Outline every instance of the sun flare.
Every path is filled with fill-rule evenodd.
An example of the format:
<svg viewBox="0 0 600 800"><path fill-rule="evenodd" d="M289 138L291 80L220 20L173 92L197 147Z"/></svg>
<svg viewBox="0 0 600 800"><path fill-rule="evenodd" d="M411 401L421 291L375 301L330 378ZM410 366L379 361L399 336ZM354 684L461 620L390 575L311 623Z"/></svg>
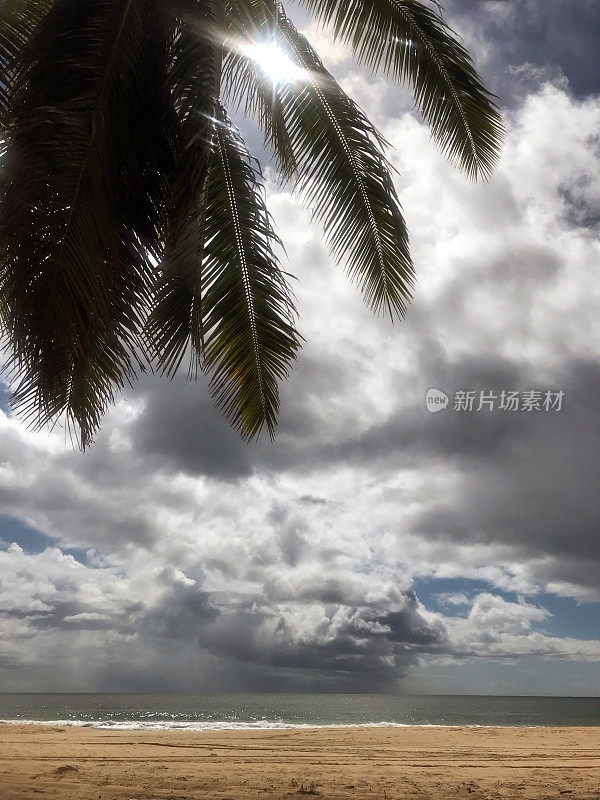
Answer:
<svg viewBox="0 0 600 800"><path fill-rule="evenodd" d="M291 83L306 79L306 71L298 66L275 42L256 42L244 47L245 54L255 62L263 74L269 78L275 83Z"/></svg>

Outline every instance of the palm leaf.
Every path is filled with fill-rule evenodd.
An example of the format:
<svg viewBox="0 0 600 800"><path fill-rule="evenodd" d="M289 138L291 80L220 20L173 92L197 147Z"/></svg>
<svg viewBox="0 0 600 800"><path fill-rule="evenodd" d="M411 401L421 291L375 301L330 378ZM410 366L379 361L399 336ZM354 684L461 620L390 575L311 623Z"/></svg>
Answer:
<svg viewBox="0 0 600 800"><path fill-rule="evenodd" d="M405 314L406 301L410 298L414 274L409 252L407 231L388 166L380 148L384 140L361 111L343 91L324 67L314 50L279 8L276 29L280 44L305 72L306 80L298 83L280 83L276 88L281 114L294 160L297 188L324 228L326 239L334 256L346 264L350 277L360 285L367 302L376 312L385 311L393 318ZM261 16L255 19L256 28L262 24Z"/></svg>
<svg viewBox="0 0 600 800"><path fill-rule="evenodd" d="M271 148L278 161L278 165L284 177L288 179L292 177L297 167L285 122L280 96L270 79L258 71L255 64L242 53L238 52L234 47L227 52L223 67L223 95L235 110L241 110L244 114L256 120L263 131L266 145Z"/></svg>
<svg viewBox="0 0 600 800"><path fill-rule="evenodd" d="M4 0L0 6L0 128L4 128L6 123L5 117L11 89L18 73L20 58L27 44L33 35L39 23L50 9L52 4L52 0Z"/></svg>
<svg viewBox="0 0 600 800"><path fill-rule="evenodd" d="M280 169L285 178L291 178L297 166L287 131L279 94L271 79L256 68L256 64L244 54L243 45L256 41L268 41L276 36L278 11L277 6L264 0L244 0L230 4L227 16L227 38L225 42L225 57L223 65L222 94L234 108L255 119L263 130L266 144L274 151Z"/></svg>
<svg viewBox="0 0 600 800"><path fill-rule="evenodd" d="M168 127L169 139L174 156L165 224L165 250L160 267L155 293L154 305L146 328L160 366L165 373L173 375L188 351L192 357L191 368L196 365L202 350L201 267L204 240L205 186L211 154L215 111L218 100L222 53L218 32L223 37L219 16L219 3L208 0L199 11L197 3L180 1L176 4L167 2L175 12L173 24L176 32L170 48L168 82L172 99L173 113Z"/></svg>
<svg viewBox="0 0 600 800"><path fill-rule="evenodd" d="M162 137L156 87L155 42L148 27L150 3L130 0L103 0L93 3L59 0L46 15L25 49L18 78L11 90L11 112L7 152L2 163L0 194L0 301L2 321L9 343L9 368L18 384L12 402L40 426L64 413L86 447L116 389L133 376L140 341L138 333L148 300L149 252L156 252L163 182L159 175L161 146L150 139Z"/></svg>
<svg viewBox="0 0 600 800"><path fill-rule="evenodd" d="M408 82L413 88L416 101L432 131L432 136L443 152L472 178L488 177L497 164L503 137L503 124L492 96L485 88L467 52L439 13L417 0L302 0L303 4L323 23L331 25L336 38L350 45L357 59L374 69L381 69L396 79Z"/></svg>
<svg viewBox="0 0 600 800"><path fill-rule="evenodd" d="M274 252L279 240L273 232L260 187L259 176L249 157L241 138L221 108L215 133L215 151L211 164L206 189L205 260L203 268L204 295L205 367L211 376L211 389L217 404L233 426L249 439L257 436L264 425L273 436L279 406L278 381L285 379L299 344L299 338L293 323L295 312L288 288Z"/></svg>

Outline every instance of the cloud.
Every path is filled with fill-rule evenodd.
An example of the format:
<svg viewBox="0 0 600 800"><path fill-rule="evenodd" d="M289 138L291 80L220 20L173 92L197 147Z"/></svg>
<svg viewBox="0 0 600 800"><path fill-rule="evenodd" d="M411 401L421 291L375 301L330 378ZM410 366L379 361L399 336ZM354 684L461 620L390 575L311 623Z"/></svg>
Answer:
<svg viewBox="0 0 600 800"><path fill-rule="evenodd" d="M149 377L135 387L136 394L143 399L143 414L137 417L129 433L129 438L135 441L137 453L145 458L154 468L169 469L193 474L235 479L251 473L250 452L242 447L235 433L222 425L217 412L210 399L207 380L201 378L199 383L189 384L182 377L166 382L160 379Z"/></svg>
<svg viewBox="0 0 600 800"><path fill-rule="evenodd" d="M442 160L404 96L355 67L341 75L393 143L398 188L409 225L419 284L406 321L395 327L372 317L342 270L331 265L319 232L289 193L269 183L270 205L289 253L306 344L288 384L283 387L280 431L275 443L243 444L212 408L204 385L144 377L108 415L97 443L84 456L65 447L64 431L29 433L17 420L0 412L0 509L50 537L55 546L33 553L9 543L0 553L0 670L7 689L157 691L302 689L359 691L389 689L435 662L598 660L598 641L549 635L550 614L535 601L541 591L586 602L600 601L599 507L595 479L599 469L598 299L592 278L597 268L598 142L600 99L575 97L559 73L515 49L515 59L498 80L519 82L508 118L508 141L499 171L488 186L472 186ZM555 414L426 412L425 395L431 386L443 390L564 389L564 408ZM506 36L494 44L487 35L514 11L461 0L465 36L486 42L489 69L507 52ZM489 590L440 594L435 612L420 602L412 583L434 577L484 580Z"/></svg>
<svg viewBox="0 0 600 800"><path fill-rule="evenodd" d="M315 48L327 69L334 73L339 65L352 59L352 51L350 47L334 39L331 30L324 28L315 21L311 21L308 25L301 30L302 34L308 38L313 48Z"/></svg>
<svg viewBox="0 0 600 800"><path fill-rule="evenodd" d="M467 618L456 617L447 621L451 651L455 656L462 652L464 656L515 658L560 658L570 660L585 660L600 661L600 641L579 640L569 637L553 637L532 629L534 624L542 622L550 616L549 611L521 600L517 603L505 601L502 597L483 592L475 598Z"/></svg>
<svg viewBox="0 0 600 800"><path fill-rule="evenodd" d="M462 592L447 592L438 594L437 597L438 604L444 606L460 606L471 605L471 602L466 594Z"/></svg>
<svg viewBox="0 0 600 800"><path fill-rule="evenodd" d="M586 0L572 0L567 8L562 0L473 0L454 0L446 4L450 21L463 36L468 47L475 55L477 63L505 104L517 101L524 93L515 83L511 66L529 63L544 71L544 78L557 71L568 78L569 84L579 97L598 91L595 63L595 44L600 33L600 19L594 4ZM534 92L538 83L523 88Z"/></svg>

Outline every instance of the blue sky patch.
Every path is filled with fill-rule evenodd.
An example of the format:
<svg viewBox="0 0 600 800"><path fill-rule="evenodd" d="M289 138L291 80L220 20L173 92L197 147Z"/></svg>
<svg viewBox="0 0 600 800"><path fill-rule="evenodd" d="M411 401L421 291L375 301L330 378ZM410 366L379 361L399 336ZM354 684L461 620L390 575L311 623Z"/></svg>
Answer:
<svg viewBox="0 0 600 800"><path fill-rule="evenodd" d="M592 603L578 604L576 600L545 593L525 597L527 602L547 610L553 615L536 627L549 636L561 636L582 639L597 639L600 635L600 603ZM465 594L469 599L480 593L487 592L501 597L508 602L517 602L518 594L514 592L506 592L485 581L457 578L421 578L414 581L416 594L426 607L436 610L447 616L466 616L470 607L466 605L454 605L444 601L444 595L453 594Z"/></svg>
<svg viewBox="0 0 600 800"><path fill-rule="evenodd" d="M0 548L6 548L12 543L16 543L28 554L36 554L50 547L57 546L57 542L52 538L16 518L0 514ZM77 548L61 548L62 553L71 555L80 563L87 564L87 555L85 550Z"/></svg>
<svg viewBox="0 0 600 800"><path fill-rule="evenodd" d="M11 394L6 385L0 380L0 411L4 412L5 414L10 415L10 400Z"/></svg>

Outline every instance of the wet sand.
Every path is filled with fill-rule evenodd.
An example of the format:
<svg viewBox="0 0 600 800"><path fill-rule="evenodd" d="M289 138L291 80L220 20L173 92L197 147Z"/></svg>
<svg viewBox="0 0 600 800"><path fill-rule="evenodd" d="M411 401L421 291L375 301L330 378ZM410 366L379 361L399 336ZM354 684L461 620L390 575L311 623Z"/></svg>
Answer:
<svg viewBox="0 0 600 800"><path fill-rule="evenodd" d="M423 800L527 798L533 800L600 798L600 728L338 728L202 732L111 731L12 724L0 726L0 800L51 798L55 800L116 800L168 798L172 800L300 800L316 796L336 800L419 798Z"/></svg>

